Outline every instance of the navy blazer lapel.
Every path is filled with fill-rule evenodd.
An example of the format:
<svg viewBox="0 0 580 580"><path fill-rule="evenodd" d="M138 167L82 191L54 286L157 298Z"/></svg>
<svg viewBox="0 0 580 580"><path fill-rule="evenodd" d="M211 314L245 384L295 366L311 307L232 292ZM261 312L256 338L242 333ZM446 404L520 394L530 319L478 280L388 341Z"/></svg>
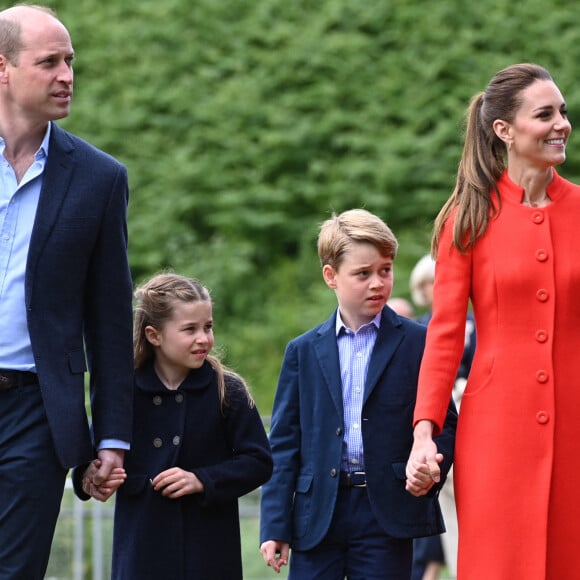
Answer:
<svg viewBox="0 0 580 580"><path fill-rule="evenodd" d="M404 336L404 329L395 314L384 308L382 313L380 326L375 345L372 352L366 377L363 405L365 404L386 367L393 356Z"/></svg>
<svg viewBox="0 0 580 580"><path fill-rule="evenodd" d="M58 218L59 212L67 193L72 174L73 164L71 152L74 150L71 141L66 137L66 133L52 122L47 163L42 178L42 185L30 243L27 262L26 285L27 304L29 299L33 274L36 268L36 264L51 232Z"/></svg>
<svg viewBox="0 0 580 580"><path fill-rule="evenodd" d="M342 384L340 370L340 365L336 335L336 311L324 324L323 322L318 331L319 336L313 341L313 345L322 373L322 375L327 385L338 414L342 419L343 415Z"/></svg>

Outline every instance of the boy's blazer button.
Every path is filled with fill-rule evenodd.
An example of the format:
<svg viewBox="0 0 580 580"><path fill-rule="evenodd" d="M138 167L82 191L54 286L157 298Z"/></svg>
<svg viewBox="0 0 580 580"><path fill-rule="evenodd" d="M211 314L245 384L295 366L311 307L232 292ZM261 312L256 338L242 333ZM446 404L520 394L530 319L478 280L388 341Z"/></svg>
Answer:
<svg viewBox="0 0 580 580"><path fill-rule="evenodd" d="M158 395L155 395L152 400L154 405L158 405L157 406L162 404L162 397Z"/></svg>
<svg viewBox="0 0 580 580"><path fill-rule="evenodd" d="M161 447L163 443L161 438L155 438L153 441L153 443L154 447L159 448Z"/></svg>
<svg viewBox="0 0 580 580"><path fill-rule="evenodd" d="M341 436L343 432L342 427L341 429L340 427L336 429L336 434L337 436Z"/></svg>
<svg viewBox="0 0 580 580"><path fill-rule="evenodd" d="M332 477L336 477L337 475L337 470L333 468L330 471L330 476Z"/></svg>

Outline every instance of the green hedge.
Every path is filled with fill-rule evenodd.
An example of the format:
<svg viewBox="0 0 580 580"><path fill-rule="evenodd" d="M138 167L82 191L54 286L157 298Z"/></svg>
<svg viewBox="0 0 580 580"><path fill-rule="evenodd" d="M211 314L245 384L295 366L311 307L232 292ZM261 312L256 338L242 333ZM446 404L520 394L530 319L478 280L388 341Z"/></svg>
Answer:
<svg viewBox="0 0 580 580"><path fill-rule="evenodd" d="M315 252L316 228L332 212L363 205L389 222L401 241L396 294L408 295L407 275L415 261L428 250L432 220L450 192L460 154L463 113L471 96L500 68L517 61L537 61L551 70L569 102L572 123L579 117L580 89L576 83L580 41L573 0L545 2L496 0L426 2L409 0L351 2L346 0L196 0L122 0L62 0L51 2L71 31L77 53L74 113L62 124L121 159L129 168L132 192L130 214L131 262L136 282L165 267L198 277L213 290L217 336L230 362L252 383L261 411L268 414L284 346L289 339L328 315L335 301L323 285ZM564 175L580 182L580 164L573 138Z"/></svg>

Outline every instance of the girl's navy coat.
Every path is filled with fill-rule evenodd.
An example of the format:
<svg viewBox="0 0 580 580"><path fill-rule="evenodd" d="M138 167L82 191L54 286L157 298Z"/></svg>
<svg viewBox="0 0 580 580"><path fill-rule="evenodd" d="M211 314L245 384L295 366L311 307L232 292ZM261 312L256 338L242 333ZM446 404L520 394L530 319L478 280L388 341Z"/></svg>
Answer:
<svg viewBox="0 0 580 580"><path fill-rule="evenodd" d="M140 578L155 580L205 579L220 580L242 579L242 571L238 505L237 499L268 480L273 470L270 449L261 419L255 407L250 407L244 388L235 377L226 375L227 405L222 413L218 396L216 373L207 361L200 369L193 370L178 390L169 390L160 382L151 365L137 371L134 410L134 433L131 451L126 455L125 466L128 478L116 494L112 579L134 580ZM153 490L150 479L174 465L195 473L204 486L205 492L170 500Z"/></svg>

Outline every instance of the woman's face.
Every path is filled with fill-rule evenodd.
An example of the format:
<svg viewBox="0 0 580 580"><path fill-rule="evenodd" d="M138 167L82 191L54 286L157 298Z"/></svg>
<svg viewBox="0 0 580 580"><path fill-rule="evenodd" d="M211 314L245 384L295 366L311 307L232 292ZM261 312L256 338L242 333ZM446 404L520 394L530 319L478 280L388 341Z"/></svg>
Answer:
<svg viewBox="0 0 580 580"><path fill-rule="evenodd" d="M567 141L571 132L571 125L567 116L567 108L563 97L558 88L553 81L538 80L522 91L522 103L512 123L507 124L508 161L511 168L515 164L531 167L546 168L561 164L565 161Z"/></svg>

